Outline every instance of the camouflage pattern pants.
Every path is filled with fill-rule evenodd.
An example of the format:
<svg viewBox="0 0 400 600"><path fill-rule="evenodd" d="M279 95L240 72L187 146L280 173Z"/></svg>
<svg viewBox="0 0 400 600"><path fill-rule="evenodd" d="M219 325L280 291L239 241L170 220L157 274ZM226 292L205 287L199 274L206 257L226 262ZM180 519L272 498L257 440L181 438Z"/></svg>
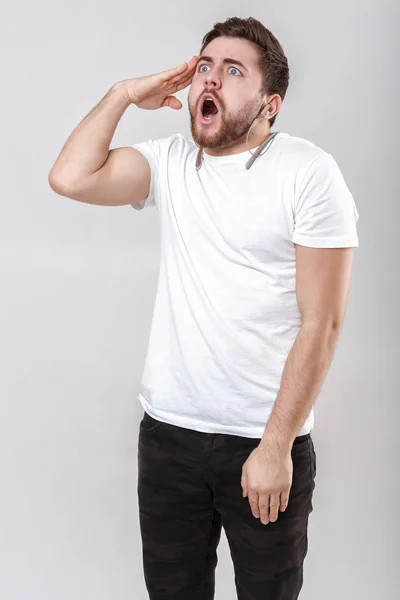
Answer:
<svg viewBox="0 0 400 600"><path fill-rule="evenodd" d="M312 510L312 497L315 484L316 458L311 435L297 437L292 449L293 479L288 506L285 512L280 513L276 522L264 525L252 515L248 499L242 497L241 476L242 466L260 440L224 434L209 434L186 429L161 422L145 413L140 425L138 449L138 490L140 525L142 538L144 577L150 600L212 600L214 596L217 550L222 526L226 534L233 562L238 600L297 600L303 581L303 562L307 552L307 535L308 517Z"/></svg>

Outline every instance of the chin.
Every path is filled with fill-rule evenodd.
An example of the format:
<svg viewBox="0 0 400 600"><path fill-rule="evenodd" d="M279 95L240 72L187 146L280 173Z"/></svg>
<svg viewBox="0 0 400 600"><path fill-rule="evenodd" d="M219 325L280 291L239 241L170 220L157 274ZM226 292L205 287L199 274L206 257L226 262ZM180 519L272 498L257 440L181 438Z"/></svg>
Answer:
<svg viewBox="0 0 400 600"><path fill-rule="evenodd" d="M208 148L217 148L222 146L224 144L219 131L219 127L213 131L208 131L198 127L194 127L191 131L194 142L201 147Z"/></svg>
<svg viewBox="0 0 400 600"><path fill-rule="evenodd" d="M215 135L208 134L202 134L200 135L192 136L194 140L197 144L198 145L203 148L217 148L222 146L221 142L220 140L215 138Z"/></svg>

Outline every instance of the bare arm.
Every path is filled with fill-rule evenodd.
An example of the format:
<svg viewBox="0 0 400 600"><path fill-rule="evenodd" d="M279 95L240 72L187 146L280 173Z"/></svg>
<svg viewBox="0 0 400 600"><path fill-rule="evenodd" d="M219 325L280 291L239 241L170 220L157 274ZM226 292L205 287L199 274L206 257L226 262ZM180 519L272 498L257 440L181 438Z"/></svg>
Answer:
<svg viewBox="0 0 400 600"><path fill-rule="evenodd" d="M135 204L148 196L150 185L150 167L146 158L136 148L124 147L110 150L110 144L120 119L129 105L134 104L140 108L152 110L167 106L176 110L182 108L181 102L171 94L181 90L190 84L199 57L193 57L190 62L157 74L119 82L112 87L104 97L79 124L68 138L48 176L49 184L54 191L75 200L98 205L117 206Z"/></svg>
<svg viewBox="0 0 400 600"><path fill-rule="evenodd" d="M53 190L62 195L80 201L94 204L114 206L134 203L147 197L150 184L150 168L144 156L133 148L127 147L110 150L110 144L120 119L130 103L123 84L116 84L79 124L66 141L49 175L49 183Z"/></svg>
<svg viewBox="0 0 400 600"><path fill-rule="evenodd" d="M350 279L353 254L353 248L312 248L296 245L296 284L298 304L302 317L302 326L289 353L283 373L279 393L262 439L262 443L275 444L283 449L290 448L295 438L310 412L328 371L344 318Z"/></svg>

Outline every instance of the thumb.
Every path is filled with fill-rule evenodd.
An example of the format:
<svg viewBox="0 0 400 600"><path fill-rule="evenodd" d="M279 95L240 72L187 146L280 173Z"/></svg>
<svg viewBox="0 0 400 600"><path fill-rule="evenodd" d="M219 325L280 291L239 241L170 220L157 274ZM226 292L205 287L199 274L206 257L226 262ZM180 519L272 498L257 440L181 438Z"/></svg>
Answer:
<svg viewBox="0 0 400 600"><path fill-rule="evenodd" d="M163 102L161 106L161 107L165 107L168 106L173 109L178 110L180 110L183 106L181 102L174 96L167 96Z"/></svg>

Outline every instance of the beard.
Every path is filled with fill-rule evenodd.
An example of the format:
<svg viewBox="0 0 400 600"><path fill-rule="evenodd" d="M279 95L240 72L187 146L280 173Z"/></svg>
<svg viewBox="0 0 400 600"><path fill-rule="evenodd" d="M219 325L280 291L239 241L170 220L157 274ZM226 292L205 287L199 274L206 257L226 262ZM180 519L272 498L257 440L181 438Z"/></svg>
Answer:
<svg viewBox="0 0 400 600"><path fill-rule="evenodd" d="M207 131L207 126L203 127L200 123L197 122L198 108L201 99L191 108L189 104L191 134L193 139L196 144L203 148L227 148L232 147L245 140L251 126L260 109L260 102L262 97L261 92L257 97L250 100L235 113L228 112L219 100L220 109L218 117L219 121L218 128L212 132Z"/></svg>

